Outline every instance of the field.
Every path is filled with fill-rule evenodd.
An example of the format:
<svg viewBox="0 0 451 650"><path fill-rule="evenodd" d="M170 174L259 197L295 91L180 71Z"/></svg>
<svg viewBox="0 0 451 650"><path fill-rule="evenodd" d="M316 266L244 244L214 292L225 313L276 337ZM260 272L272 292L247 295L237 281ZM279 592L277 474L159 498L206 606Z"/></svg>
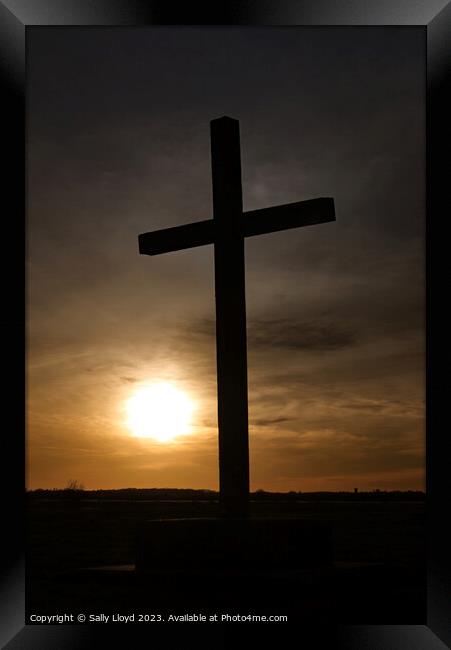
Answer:
<svg viewBox="0 0 451 650"><path fill-rule="evenodd" d="M88 493L65 499L58 494L29 495L27 562L27 613L52 614L62 612L159 612L213 611L287 613L292 617L353 624L424 624L426 599L425 536L425 500L360 500L356 497L345 500L269 499L254 500L251 505L253 516L278 517L299 517L306 521L330 522L332 530L333 570L305 571L290 575L261 577L253 586L238 577L223 581L219 587L205 577L187 584L173 576L142 578L133 572L137 536L145 521L157 518L184 518L216 516L217 504L214 498L160 499L94 497ZM106 566L114 567L107 570L91 570Z"/></svg>

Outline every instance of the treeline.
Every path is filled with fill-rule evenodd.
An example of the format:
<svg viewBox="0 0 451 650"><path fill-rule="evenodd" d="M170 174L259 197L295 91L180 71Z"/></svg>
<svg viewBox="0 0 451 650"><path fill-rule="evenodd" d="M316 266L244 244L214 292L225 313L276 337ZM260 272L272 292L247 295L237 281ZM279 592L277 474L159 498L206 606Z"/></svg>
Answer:
<svg viewBox="0 0 451 650"><path fill-rule="evenodd" d="M275 492L267 492L262 489L250 494L253 500L277 500L318 501L354 501L373 500L378 501L382 500L391 501L423 501L426 497L425 493L421 491L385 491L377 489L368 492L361 491L356 492L342 491L328 491L310 492L292 491L285 493Z"/></svg>
<svg viewBox="0 0 451 650"><path fill-rule="evenodd" d="M160 488L134 488L91 490L80 489L76 490L70 488L60 489L37 489L26 492L32 498L65 498L76 491L79 497L86 499L131 500L202 500L217 501L219 496L217 491L206 489ZM345 491L333 492L303 492L299 491L281 492L273 492L262 490L251 492L251 500L256 501L371 501L424 501L426 496L423 491L385 491L376 489L372 491L363 492L349 492Z"/></svg>

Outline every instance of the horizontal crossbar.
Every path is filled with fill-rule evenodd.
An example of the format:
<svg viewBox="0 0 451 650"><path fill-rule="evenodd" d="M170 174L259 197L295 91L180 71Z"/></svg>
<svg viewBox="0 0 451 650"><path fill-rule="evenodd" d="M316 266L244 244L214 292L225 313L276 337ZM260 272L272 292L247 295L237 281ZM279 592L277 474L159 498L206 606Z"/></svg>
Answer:
<svg viewBox="0 0 451 650"><path fill-rule="evenodd" d="M330 198L320 198L299 202L293 203L246 212L243 214L243 235L246 237L264 234L283 230L335 221L334 199Z"/></svg>
<svg viewBox="0 0 451 650"><path fill-rule="evenodd" d="M139 254L156 255L179 250L201 246L214 243L214 223L212 219L206 221L201 221L166 229L141 234L138 236L139 246Z"/></svg>
<svg viewBox="0 0 451 650"><path fill-rule="evenodd" d="M242 228L243 237L247 237L311 225L321 224L335 220L334 202L332 198L321 198L256 210L243 213ZM141 234L138 236L140 254L155 255L214 243L215 235L215 223L213 219Z"/></svg>

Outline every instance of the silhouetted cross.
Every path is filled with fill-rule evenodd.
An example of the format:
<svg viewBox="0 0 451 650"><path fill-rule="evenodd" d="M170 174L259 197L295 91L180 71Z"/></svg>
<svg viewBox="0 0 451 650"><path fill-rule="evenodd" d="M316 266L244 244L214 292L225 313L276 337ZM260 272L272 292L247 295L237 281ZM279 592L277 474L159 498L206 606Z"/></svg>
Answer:
<svg viewBox="0 0 451 650"><path fill-rule="evenodd" d="M333 221L335 217L333 198L321 198L251 211L243 213L242 200L239 121L228 117L223 117L210 122L213 195L213 219L139 235L139 250L141 254L153 255L210 244L214 244L216 320L217 376L219 451L220 506L222 515L239 518L249 516L249 470L247 369L244 241L245 237Z"/></svg>

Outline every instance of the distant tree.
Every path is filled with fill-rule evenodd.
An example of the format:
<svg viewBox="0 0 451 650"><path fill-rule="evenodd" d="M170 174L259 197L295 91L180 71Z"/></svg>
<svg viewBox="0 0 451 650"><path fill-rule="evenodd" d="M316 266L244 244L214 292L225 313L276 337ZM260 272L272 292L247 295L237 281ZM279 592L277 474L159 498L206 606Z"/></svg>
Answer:
<svg viewBox="0 0 451 650"><path fill-rule="evenodd" d="M70 491L83 491L85 488L83 484L77 480L75 479L69 479L66 485L65 490Z"/></svg>
<svg viewBox="0 0 451 650"><path fill-rule="evenodd" d="M84 485L80 481L73 479L68 479L66 486L61 492L61 497L68 503L70 503L75 506L81 505L84 500Z"/></svg>

